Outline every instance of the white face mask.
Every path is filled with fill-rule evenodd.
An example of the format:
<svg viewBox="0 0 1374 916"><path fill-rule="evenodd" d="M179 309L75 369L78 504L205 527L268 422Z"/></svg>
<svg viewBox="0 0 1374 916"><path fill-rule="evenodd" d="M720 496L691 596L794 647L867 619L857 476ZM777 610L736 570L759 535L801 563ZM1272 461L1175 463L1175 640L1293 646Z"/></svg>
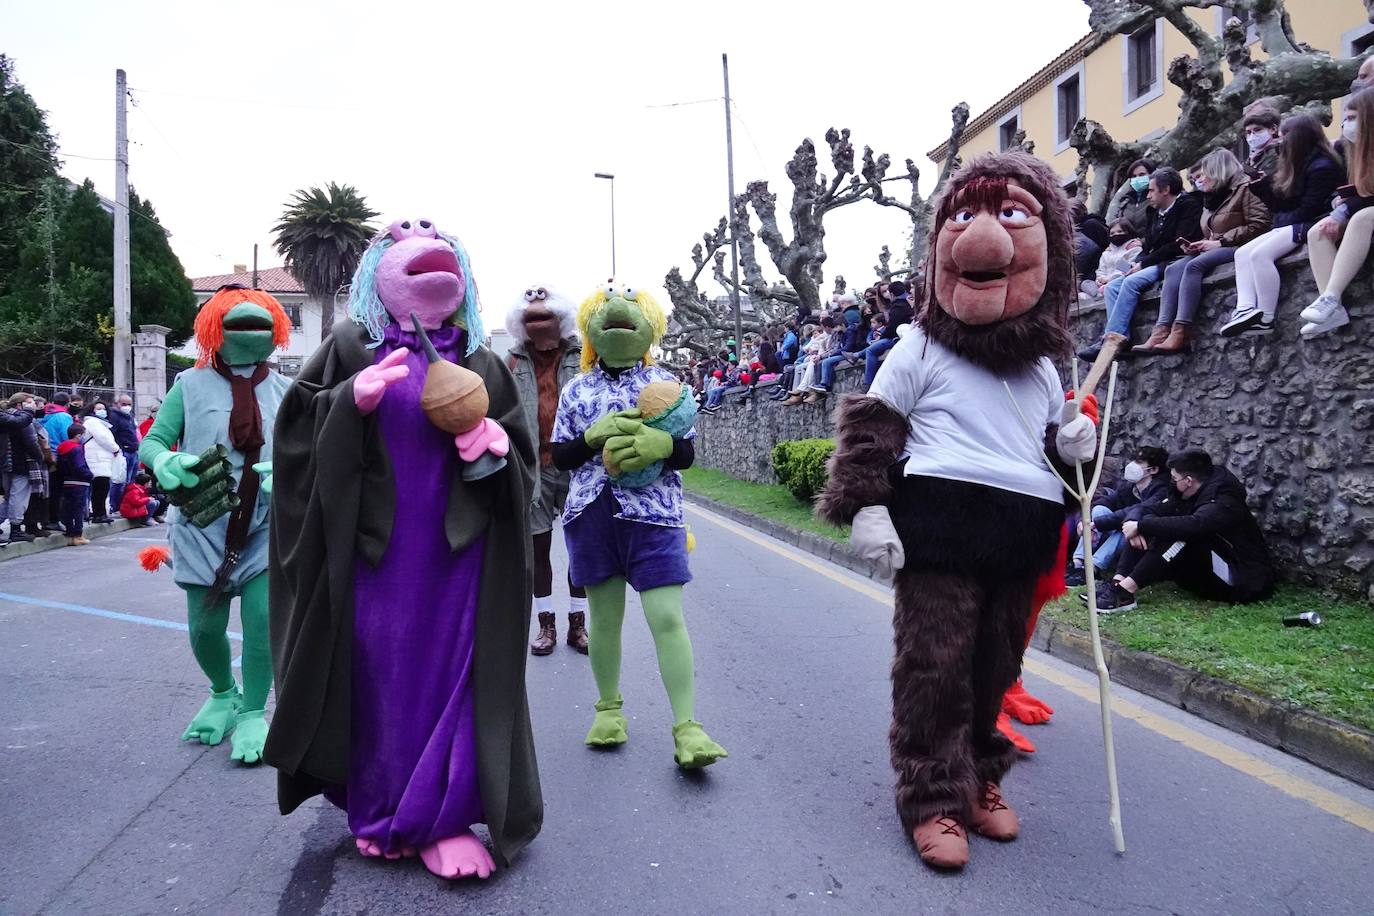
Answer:
<svg viewBox="0 0 1374 916"><path fill-rule="evenodd" d="M1267 129L1262 129L1246 135L1246 141L1251 152L1257 151L1263 147L1271 141L1273 136L1271 131Z"/></svg>
<svg viewBox="0 0 1374 916"><path fill-rule="evenodd" d="M1127 481L1133 484L1140 482L1145 477L1145 468L1139 462L1129 462L1124 469L1124 475Z"/></svg>
<svg viewBox="0 0 1374 916"><path fill-rule="evenodd" d="M1357 141L1358 127L1358 119L1353 116L1347 115L1343 121L1341 127L1343 136L1347 142L1354 143Z"/></svg>
<svg viewBox="0 0 1374 916"><path fill-rule="evenodd" d="M128 414L132 412L132 405L121 405L117 408L122 412Z"/></svg>
<svg viewBox="0 0 1374 916"><path fill-rule="evenodd" d="M99 418L103 419L107 417L107 412L103 409L98 409L94 411L94 415Z"/></svg>

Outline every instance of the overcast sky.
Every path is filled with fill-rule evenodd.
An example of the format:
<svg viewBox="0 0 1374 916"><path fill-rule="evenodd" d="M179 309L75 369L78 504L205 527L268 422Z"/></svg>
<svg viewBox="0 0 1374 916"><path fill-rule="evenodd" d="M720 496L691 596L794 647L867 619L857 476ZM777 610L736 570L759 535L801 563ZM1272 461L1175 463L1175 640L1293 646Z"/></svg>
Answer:
<svg viewBox="0 0 1374 916"><path fill-rule="evenodd" d="M826 172L825 129L849 126L859 155L864 144L921 165L927 189L935 171L923 155L948 133L950 107L964 99L977 114L1087 32L1087 9L1080 0L968 0L960 2L764 3L657 3L486 3L122 2L0 0L0 44L59 137L68 177L113 195L113 170L113 157L115 69L126 69L136 105L129 112L131 182L155 207L189 276L228 272L260 246L260 266L279 265L270 231L293 189L334 181L356 185L384 220L425 216L462 238L469 250L490 325L529 284L553 285L578 299L610 275L609 184L592 173L615 174L618 278L660 294L663 275L675 264L689 267L691 245L725 212L726 184L720 53L730 54L737 190L759 176L769 179L784 219L791 193L782 168L803 136L816 140ZM827 219L827 286L836 272L866 286L881 244L900 250L908 223L904 212L865 203L833 212Z"/></svg>

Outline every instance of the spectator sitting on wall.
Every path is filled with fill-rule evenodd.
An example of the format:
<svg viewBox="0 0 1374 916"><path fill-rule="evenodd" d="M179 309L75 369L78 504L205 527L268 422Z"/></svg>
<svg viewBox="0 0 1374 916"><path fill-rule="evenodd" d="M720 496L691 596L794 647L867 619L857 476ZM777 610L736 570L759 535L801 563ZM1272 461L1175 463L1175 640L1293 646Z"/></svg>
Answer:
<svg viewBox="0 0 1374 916"><path fill-rule="evenodd" d="M1129 221L1119 220L1109 227L1109 243L1099 259L1094 279L1090 281L1084 280L1080 286L1080 302L1085 295L1089 300L1100 297L1105 286L1113 280L1124 275L1139 260L1142 243Z"/></svg>
<svg viewBox="0 0 1374 916"><path fill-rule="evenodd" d="M1109 205L1106 220L1109 225L1120 220L1128 221L1136 235L1143 235L1148 225L1148 189L1149 177L1156 169L1155 163L1148 159L1139 159L1130 164L1126 180L1116 193Z"/></svg>
<svg viewBox="0 0 1374 916"><path fill-rule="evenodd" d="M1280 112L1264 99L1248 107L1243 120L1243 126L1246 148L1245 169L1252 179L1265 175L1273 175L1277 168L1280 149L1279 131L1281 119Z"/></svg>
<svg viewBox="0 0 1374 916"><path fill-rule="evenodd" d="M815 330L815 325L807 325L797 333L798 340L792 360L782 366L782 372L770 396L770 400L781 400L787 397L791 392L796 374L802 366L807 352L806 347L811 341Z"/></svg>
<svg viewBox="0 0 1374 916"><path fill-rule="evenodd" d="M1124 540L1121 529L1125 521L1139 519L1142 509L1162 501L1169 492L1169 481L1165 472L1168 456L1162 448L1147 446L1137 449L1131 461L1125 466L1123 479L1092 502L1091 514L1092 531L1084 533L1081 518L1077 523L1080 542L1066 575L1066 583L1071 586L1085 585L1085 561L1087 546L1096 534L1101 537L1093 554L1093 563L1100 577L1114 571Z"/></svg>
<svg viewBox="0 0 1374 916"><path fill-rule="evenodd" d="M836 327L833 318L826 317L821 320L821 325L814 330L810 340L803 348L803 355L796 364L801 368L795 370L788 397L783 402L784 406L795 406L802 403L809 390L818 367L819 357L828 350L830 336Z"/></svg>
<svg viewBox="0 0 1374 916"><path fill-rule="evenodd" d="M1251 185L1273 214L1273 228L1241 247L1235 253L1236 289L1236 310L1219 331L1224 338L1246 333L1263 334L1272 333L1281 287L1277 261L1306 243L1309 229L1330 213L1332 195L1345 181L1345 171L1317 119L1306 113L1288 117L1282 122L1279 162L1275 174L1262 176Z"/></svg>
<svg viewBox="0 0 1374 916"><path fill-rule="evenodd" d="M1070 202L1070 210L1074 227L1075 264L1080 282L1092 280L1103 251L1110 245L1110 235L1108 226L1100 216L1090 213L1083 201L1075 199Z"/></svg>
<svg viewBox="0 0 1374 916"><path fill-rule="evenodd" d="M1217 149L1208 154L1194 174L1201 191L1205 207L1202 220L1203 238L1184 247L1184 256L1170 264L1165 270L1156 325L1148 340L1131 351L1138 355L1164 355L1187 351L1194 321L1201 304L1203 282L1206 275L1220 265L1232 262L1238 248L1269 230L1273 218L1264 203L1251 189L1251 181L1234 155L1228 149Z"/></svg>
<svg viewBox="0 0 1374 916"><path fill-rule="evenodd" d="M789 320L786 324L782 339L777 349L777 354L780 371L795 362L798 354L798 347L799 343L797 322Z"/></svg>
<svg viewBox="0 0 1374 916"><path fill-rule="evenodd" d="M1150 203L1148 224L1140 257L1136 264L1121 277L1107 284L1104 297L1107 309L1107 319L1104 333L1121 333L1129 339L1131 321L1139 301L1147 289L1160 280L1167 265L1182 255L1182 243L1198 240L1201 236L1200 219L1203 207L1197 194L1184 194L1182 178L1178 171L1166 166L1158 169L1149 176L1148 193ZM1096 344L1079 351L1078 357L1087 362L1095 361L1103 345L1100 339Z"/></svg>
<svg viewBox="0 0 1374 916"><path fill-rule="evenodd" d="M1303 324L1299 332L1304 339L1316 337L1349 323L1349 315L1342 302L1345 290L1366 261L1374 231L1374 88L1360 90L1347 101L1342 124L1349 184L1338 189L1339 202L1328 217L1316 224L1309 235L1309 261L1319 294L1318 298L1301 313Z"/></svg>
<svg viewBox="0 0 1374 916"><path fill-rule="evenodd" d="M873 381L884 356L898 342L898 328L911 322L914 315L907 284L900 280L894 280L887 285L892 298L885 317L883 330L879 338L861 350L843 354L852 360L865 359L865 370L861 390L866 393Z"/></svg>
<svg viewBox="0 0 1374 916"><path fill-rule="evenodd" d="M1128 545L1119 561L1117 581L1103 583L1096 598L1099 611L1107 613L1133 610L1139 590L1162 581L1174 581L1190 592L1207 599L1248 604L1271 596L1276 574L1262 531L1246 503L1246 488L1228 469L1215 466L1209 454L1201 449L1189 449L1172 455L1168 462L1172 485L1171 492L1163 501L1142 511L1139 519L1124 522L1122 532Z"/></svg>
<svg viewBox="0 0 1374 916"><path fill-rule="evenodd" d="M852 294L845 294L840 301L842 326L828 344L828 350L821 356L816 380L804 399L805 403L814 403L826 397L833 388L835 373L841 363L853 359L852 352L860 347L863 339L863 330L860 310Z"/></svg>

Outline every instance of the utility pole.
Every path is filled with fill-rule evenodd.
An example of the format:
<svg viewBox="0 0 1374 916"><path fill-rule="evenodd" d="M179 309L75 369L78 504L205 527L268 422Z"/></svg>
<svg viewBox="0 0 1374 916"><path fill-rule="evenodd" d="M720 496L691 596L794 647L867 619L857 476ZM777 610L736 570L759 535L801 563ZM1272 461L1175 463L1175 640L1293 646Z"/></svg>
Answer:
<svg viewBox="0 0 1374 916"><path fill-rule="evenodd" d="M129 245L127 111L127 80L125 71L119 68L116 72L116 194L114 215L113 262L114 323L113 384L120 394L131 387L130 280Z"/></svg>
<svg viewBox="0 0 1374 916"><path fill-rule="evenodd" d="M594 173L594 178L610 180L610 196L611 218L610 224L611 230L611 244L612 266L611 278L613 279L617 276L616 265L615 215L614 186L614 174L602 173Z"/></svg>
<svg viewBox="0 0 1374 916"><path fill-rule="evenodd" d="M258 267L258 244L254 242L253 253L251 288L255 290L259 288Z"/></svg>
<svg viewBox="0 0 1374 916"><path fill-rule="evenodd" d="M735 329L736 353L742 360L743 346L742 322L739 292L739 265L738 244L733 225L733 203L735 198L733 156L731 106L728 71L728 54L722 53L727 160L728 197L726 216L730 226L731 253L732 259L732 284L730 290Z"/></svg>

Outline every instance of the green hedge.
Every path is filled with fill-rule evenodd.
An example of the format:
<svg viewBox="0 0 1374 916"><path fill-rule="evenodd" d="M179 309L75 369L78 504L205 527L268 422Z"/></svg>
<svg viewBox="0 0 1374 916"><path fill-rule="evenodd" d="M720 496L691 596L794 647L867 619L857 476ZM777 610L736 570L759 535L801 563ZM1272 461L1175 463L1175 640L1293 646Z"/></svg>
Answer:
<svg viewBox="0 0 1374 916"><path fill-rule="evenodd" d="M804 502L811 502L824 487L827 479L826 463L835 446L834 440L817 438L779 442L772 450L772 459L775 476L795 497Z"/></svg>

